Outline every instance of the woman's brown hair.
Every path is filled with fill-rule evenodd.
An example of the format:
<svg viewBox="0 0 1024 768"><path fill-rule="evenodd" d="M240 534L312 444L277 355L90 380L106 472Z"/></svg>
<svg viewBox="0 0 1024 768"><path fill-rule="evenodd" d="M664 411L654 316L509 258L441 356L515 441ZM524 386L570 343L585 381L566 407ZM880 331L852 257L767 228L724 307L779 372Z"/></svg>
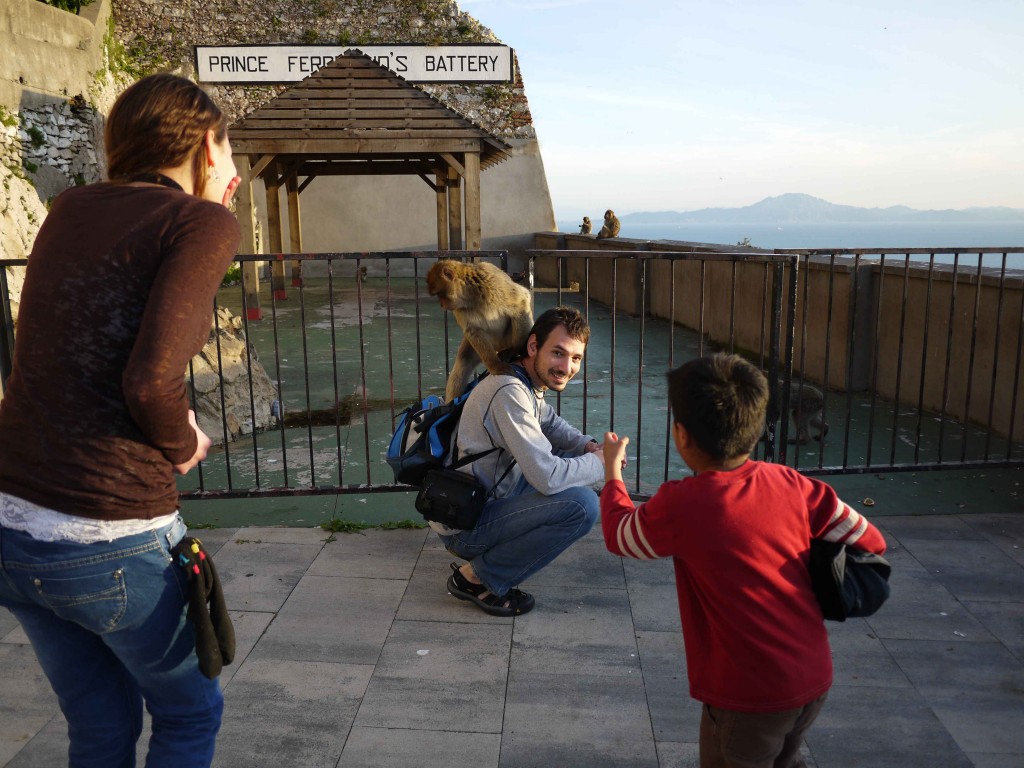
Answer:
<svg viewBox="0 0 1024 768"><path fill-rule="evenodd" d="M177 166L187 161L191 162L194 195L201 196L207 182L206 131L213 130L218 143L226 138L227 124L226 118L210 97L192 81L171 74L156 74L143 78L122 93L113 106L105 126L105 142L109 180L125 182L141 174L153 173L162 168Z"/></svg>

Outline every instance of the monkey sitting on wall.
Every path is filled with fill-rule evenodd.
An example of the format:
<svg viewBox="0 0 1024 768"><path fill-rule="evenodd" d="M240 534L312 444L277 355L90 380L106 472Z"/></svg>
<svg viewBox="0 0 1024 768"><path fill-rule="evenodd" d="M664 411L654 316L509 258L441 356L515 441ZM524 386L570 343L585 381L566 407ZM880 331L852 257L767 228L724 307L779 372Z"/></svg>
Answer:
<svg viewBox="0 0 1024 768"><path fill-rule="evenodd" d="M812 437L817 441L823 441L829 430L829 426L824 420L824 409L825 403L823 391L807 383L795 380L791 381L790 412L797 436L789 438L788 443L802 445L809 442L812 427L817 432ZM783 391L784 382L780 379L778 383L780 399Z"/></svg>
<svg viewBox="0 0 1024 768"><path fill-rule="evenodd" d="M592 231L592 226L590 218L588 216L584 216L580 228L580 234L590 234Z"/></svg>
<svg viewBox="0 0 1024 768"><path fill-rule="evenodd" d="M601 229L597 235L597 239L613 238L618 236L621 228L620 222L611 209L604 213L604 223Z"/></svg>
<svg viewBox="0 0 1024 768"><path fill-rule="evenodd" d="M428 294L437 297L441 308L453 312L463 334L454 365L447 380L445 399L449 402L464 391L481 361L492 375L510 373L510 364L500 357L501 353L517 354L524 346L533 323L530 291L515 282L499 268L489 263L465 263L443 258L433 265L427 275Z"/></svg>

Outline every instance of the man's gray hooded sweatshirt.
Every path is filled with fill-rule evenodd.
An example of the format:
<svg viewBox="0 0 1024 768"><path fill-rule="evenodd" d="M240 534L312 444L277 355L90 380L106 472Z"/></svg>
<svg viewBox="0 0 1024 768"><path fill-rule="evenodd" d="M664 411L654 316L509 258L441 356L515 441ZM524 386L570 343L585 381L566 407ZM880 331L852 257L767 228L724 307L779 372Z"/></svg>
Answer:
<svg viewBox="0 0 1024 768"><path fill-rule="evenodd" d="M488 375L474 387L462 411L457 434L458 457L483 452L495 447L500 448L464 467L461 471L471 471L487 490L492 489L515 458L516 463L500 483L490 499L500 499L510 494L524 477L533 488L545 495L551 495L572 487L596 485L604 482L604 464L597 453L584 453L585 446L593 440L563 419L544 400L542 392L537 392L513 375Z"/></svg>

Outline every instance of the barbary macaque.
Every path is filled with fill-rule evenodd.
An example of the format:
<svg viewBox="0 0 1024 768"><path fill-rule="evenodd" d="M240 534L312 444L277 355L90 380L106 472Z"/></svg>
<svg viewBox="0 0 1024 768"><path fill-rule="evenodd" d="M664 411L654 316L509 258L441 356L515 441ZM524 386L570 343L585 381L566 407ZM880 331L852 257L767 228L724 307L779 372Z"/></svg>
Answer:
<svg viewBox="0 0 1024 768"><path fill-rule="evenodd" d="M580 228L580 234L590 234L592 231L592 224L590 219L588 216L584 216Z"/></svg>
<svg viewBox="0 0 1024 768"><path fill-rule="evenodd" d="M356 270L356 280L358 283L362 283L366 281L368 271L366 266L359 266Z"/></svg>
<svg viewBox="0 0 1024 768"><path fill-rule="evenodd" d="M445 397L448 402L463 392L473 376L477 364L482 362L491 374L508 374L511 369L507 358L520 352L524 346L533 323L530 291L515 282L499 268L489 263L467 263L444 258L433 265L427 275L428 294L437 297L442 308L452 312L464 335L447 381Z"/></svg>
<svg viewBox="0 0 1024 768"><path fill-rule="evenodd" d="M807 443L812 436L815 440L820 441L827 435L829 428L828 424L824 421L824 393L819 389L809 384L794 379L791 383L790 406L790 412L796 431L796 436L789 439L789 443L802 445ZM783 388L783 383L780 379L779 384L780 398ZM815 429L817 434L811 435L811 428Z"/></svg>
<svg viewBox="0 0 1024 768"><path fill-rule="evenodd" d="M604 223L601 229L597 235L597 239L613 238L618 236L621 228L620 222L611 209L604 213Z"/></svg>

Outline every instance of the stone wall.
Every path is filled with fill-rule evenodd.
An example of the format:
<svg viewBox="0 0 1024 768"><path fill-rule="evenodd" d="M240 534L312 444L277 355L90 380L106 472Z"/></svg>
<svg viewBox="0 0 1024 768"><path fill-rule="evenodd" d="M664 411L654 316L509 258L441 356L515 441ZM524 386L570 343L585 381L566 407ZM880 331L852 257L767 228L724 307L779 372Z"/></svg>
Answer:
<svg viewBox="0 0 1024 768"><path fill-rule="evenodd" d="M77 15L56 9L35 0L3 0L0 11L0 104L0 259L26 258L52 198L68 187L100 180L104 173L102 134L103 116L128 78L115 73L110 61L115 41L109 0L96 0ZM24 269L8 268L13 313L16 318Z"/></svg>
<svg viewBox="0 0 1024 768"><path fill-rule="evenodd" d="M372 45L399 42L433 44L500 42L492 31L461 10L455 0L407 0L401 3L384 0L179 0L173 4L163 0L114 0L114 15L118 35L133 66L143 72L167 69L195 78L193 45L272 44ZM511 84L430 84L422 87L447 105L503 138L536 138L521 78ZM232 121L244 116L287 87L210 85L208 89Z"/></svg>

